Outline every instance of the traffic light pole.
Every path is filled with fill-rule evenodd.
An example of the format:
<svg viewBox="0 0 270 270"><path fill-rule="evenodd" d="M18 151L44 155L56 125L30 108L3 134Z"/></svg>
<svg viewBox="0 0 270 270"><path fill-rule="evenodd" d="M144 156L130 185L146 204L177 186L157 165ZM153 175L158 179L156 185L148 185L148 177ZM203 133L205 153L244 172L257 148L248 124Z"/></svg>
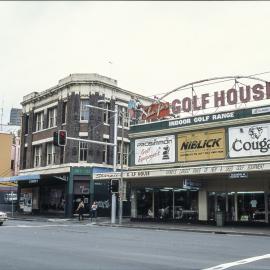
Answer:
<svg viewBox="0 0 270 270"><path fill-rule="evenodd" d="M86 140L76 139L78 140L95 143L108 145L112 145L114 147L113 150L113 172L116 172L117 166L117 138L118 120L118 106L119 105L115 104L115 110L109 110L91 105L86 105L84 106L88 107L104 111L109 111L114 113L114 143L107 143L95 141ZM111 201L112 199L111 206L111 223L114 224L115 224L116 214L116 196L113 192L112 196Z"/></svg>
<svg viewBox="0 0 270 270"><path fill-rule="evenodd" d="M122 111L122 123L121 146L121 173L119 187L119 222L120 226L122 224L123 208L123 146L124 140L123 142L124 134L124 120L125 114L124 116L124 111Z"/></svg>
<svg viewBox="0 0 270 270"><path fill-rule="evenodd" d="M118 120L118 106L116 103L115 107L114 116L114 143L113 160L113 172L116 172L117 166L117 138ZM115 193L112 193L112 197L111 214L111 223L114 224L115 224L116 214L116 197Z"/></svg>

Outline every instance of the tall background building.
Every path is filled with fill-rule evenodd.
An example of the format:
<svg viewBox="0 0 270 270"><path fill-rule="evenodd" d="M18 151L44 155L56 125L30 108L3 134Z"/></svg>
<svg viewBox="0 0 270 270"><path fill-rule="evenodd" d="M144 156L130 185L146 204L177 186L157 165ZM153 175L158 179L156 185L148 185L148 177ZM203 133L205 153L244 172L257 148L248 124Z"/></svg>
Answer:
<svg viewBox="0 0 270 270"><path fill-rule="evenodd" d="M9 125L11 125L20 126L21 124L21 119L22 109L16 108L12 108L10 112L10 118Z"/></svg>

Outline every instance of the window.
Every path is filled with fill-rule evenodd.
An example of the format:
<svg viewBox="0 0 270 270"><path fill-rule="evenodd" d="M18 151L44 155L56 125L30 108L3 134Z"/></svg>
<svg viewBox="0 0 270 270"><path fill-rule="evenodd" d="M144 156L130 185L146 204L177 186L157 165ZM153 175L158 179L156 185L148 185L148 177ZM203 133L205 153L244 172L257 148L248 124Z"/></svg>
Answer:
<svg viewBox="0 0 270 270"><path fill-rule="evenodd" d="M125 142L123 142L123 151L122 155L121 154L121 144L122 142L120 141L118 141L117 144L117 163L121 165L121 156L122 156L123 159L123 165L128 165L128 161L129 147L129 143Z"/></svg>
<svg viewBox="0 0 270 270"><path fill-rule="evenodd" d="M87 154L88 148L88 144L89 143L85 142L80 141L79 150L79 161L87 161Z"/></svg>
<svg viewBox="0 0 270 270"><path fill-rule="evenodd" d="M36 127L35 131L39 131L43 129L43 125L44 113L42 112L38 113L36 113L35 118L35 127Z"/></svg>
<svg viewBox="0 0 270 270"><path fill-rule="evenodd" d="M50 128L56 126L56 125L57 109L55 108L52 108L48 109L48 128Z"/></svg>
<svg viewBox="0 0 270 270"><path fill-rule="evenodd" d="M41 145L38 145L34 147L34 167L39 167L41 164Z"/></svg>
<svg viewBox="0 0 270 270"><path fill-rule="evenodd" d="M25 134L28 134L29 130L29 115L25 115Z"/></svg>
<svg viewBox="0 0 270 270"><path fill-rule="evenodd" d="M82 101L81 99L80 110L80 120L87 120L88 122L89 118L89 107L86 107L86 105L89 105L89 99L83 99Z"/></svg>
<svg viewBox="0 0 270 270"><path fill-rule="evenodd" d="M23 158L22 165L22 169L26 169L26 165L27 155L27 147L24 147L23 152Z"/></svg>
<svg viewBox="0 0 270 270"><path fill-rule="evenodd" d="M110 112L108 111L110 108L109 103L105 103L103 114L103 121L105 124L109 124Z"/></svg>
<svg viewBox="0 0 270 270"><path fill-rule="evenodd" d="M62 112L62 123L66 123L67 111L67 102L65 102L63 103Z"/></svg>
<svg viewBox="0 0 270 270"><path fill-rule="evenodd" d="M51 143L48 143L47 146L47 165L50 165L55 164L56 160L55 146Z"/></svg>
<svg viewBox="0 0 270 270"><path fill-rule="evenodd" d="M103 145L103 158L102 162L106 164L108 164L108 145ZM103 139L103 143L104 142L108 143L109 141L109 139Z"/></svg>
<svg viewBox="0 0 270 270"><path fill-rule="evenodd" d="M128 112L127 107L121 106L119 106L118 109L118 125L122 126L122 118L124 117L123 121L124 123L124 127L129 127L129 123Z"/></svg>

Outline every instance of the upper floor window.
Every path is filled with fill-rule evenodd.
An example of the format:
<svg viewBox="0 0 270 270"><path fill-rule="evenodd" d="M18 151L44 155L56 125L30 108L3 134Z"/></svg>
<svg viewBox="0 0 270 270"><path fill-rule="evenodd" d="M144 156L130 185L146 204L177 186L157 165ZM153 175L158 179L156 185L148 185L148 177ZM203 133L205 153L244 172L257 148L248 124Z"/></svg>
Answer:
<svg viewBox="0 0 270 270"><path fill-rule="evenodd" d="M50 165L55 164L56 160L55 146L51 143L48 143L47 146L47 165Z"/></svg>
<svg viewBox="0 0 270 270"><path fill-rule="evenodd" d="M125 127L129 127L129 124L128 111L127 107L122 106L118 106L118 125L122 126L122 122L123 122L123 126Z"/></svg>
<svg viewBox="0 0 270 270"><path fill-rule="evenodd" d="M109 149L108 145L103 145L103 158L102 162L106 164L108 164L108 149ZM103 139L103 143L104 142L108 143L109 141L109 139Z"/></svg>
<svg viewBox="0 0 270 270"><path fill-rule="evenodd" d="M80 141L79 148L79 161L87 161L87 155L88 147L88 143L86 142Z"/></svg>
<svg viewBox="0 0 270 270"><path fill-rule="evenodd" d="M25 115L25 127L24 125L25 129L24 133L27 134L28 134L29 130L29 115Z"/></svg>
<svg viewBox="0 0 270 270"><path fill-rule="evenodd" d="M35 116L35 131L39 131L43 129L44 123L44 113L42 112L38 112L40 113L36 113Z"/></svg>
<svg viewBox="0 0 270 270"><path fill-rule="evenodd" d="M89 120L89 107L85 106L88 105L89 105L89 99L82 99L80 105L80 120Z"/></svg>
<svg viewBox="0 0 270 270"><path fill-rule="evenodd" d="M109 124L110 112L108 111L110 108L109 103L105 103L104 107L103 116L103 122L107 124Z"/></svg>
<svg viewBox="0 0 270 270"><path fill-rule="evenodd" d="M48 110L48 128L54 127L56 126L57 112L57 108L51 108L49 109Z"/></svg>
<svg viewBox="0 0 270 270"><path fill-rule="evenodd" d="M63 103L62 112L62 123L66 123L67 111L67 102L65 102Z"/></svg>
<svg viewBox="0 0 270 270"><path fill-rule="evenodd" d="M34 167L40 167L41 163L41 145L38 145L34 146Z"/></svg>
<svg viewBox="0 0 270 270"><path fill-rule="evenodd" d="M123 151L121 154L121 145L122 141L118 141L117 144L117 163L121 165L121 156L123 160L123 165L126 165L127 167L128 163L129 147L129 143L125 142L123 142Z"/></svg>

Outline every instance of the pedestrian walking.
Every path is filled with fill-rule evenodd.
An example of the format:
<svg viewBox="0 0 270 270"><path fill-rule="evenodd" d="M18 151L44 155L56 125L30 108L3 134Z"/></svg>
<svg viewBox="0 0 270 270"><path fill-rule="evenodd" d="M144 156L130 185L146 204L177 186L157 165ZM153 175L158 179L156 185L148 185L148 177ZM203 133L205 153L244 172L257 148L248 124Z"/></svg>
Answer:
<svg viewBox="0 0 270 270"><path fill-rule="evenodd" d="M80 199L80 202L76 210L76 213L77 211L79 216L78 217L79 221L82 220L83 220L84 208L85 207L84 204L83 199Z"/></svg>
<svg viewBox="0 0 270 270"><path fill-rule="evenodd" d="M91 207L91 222L93 217L94 218L96 219L97 217L97 209L98 207L95 201L94 201Z"/></svg>

